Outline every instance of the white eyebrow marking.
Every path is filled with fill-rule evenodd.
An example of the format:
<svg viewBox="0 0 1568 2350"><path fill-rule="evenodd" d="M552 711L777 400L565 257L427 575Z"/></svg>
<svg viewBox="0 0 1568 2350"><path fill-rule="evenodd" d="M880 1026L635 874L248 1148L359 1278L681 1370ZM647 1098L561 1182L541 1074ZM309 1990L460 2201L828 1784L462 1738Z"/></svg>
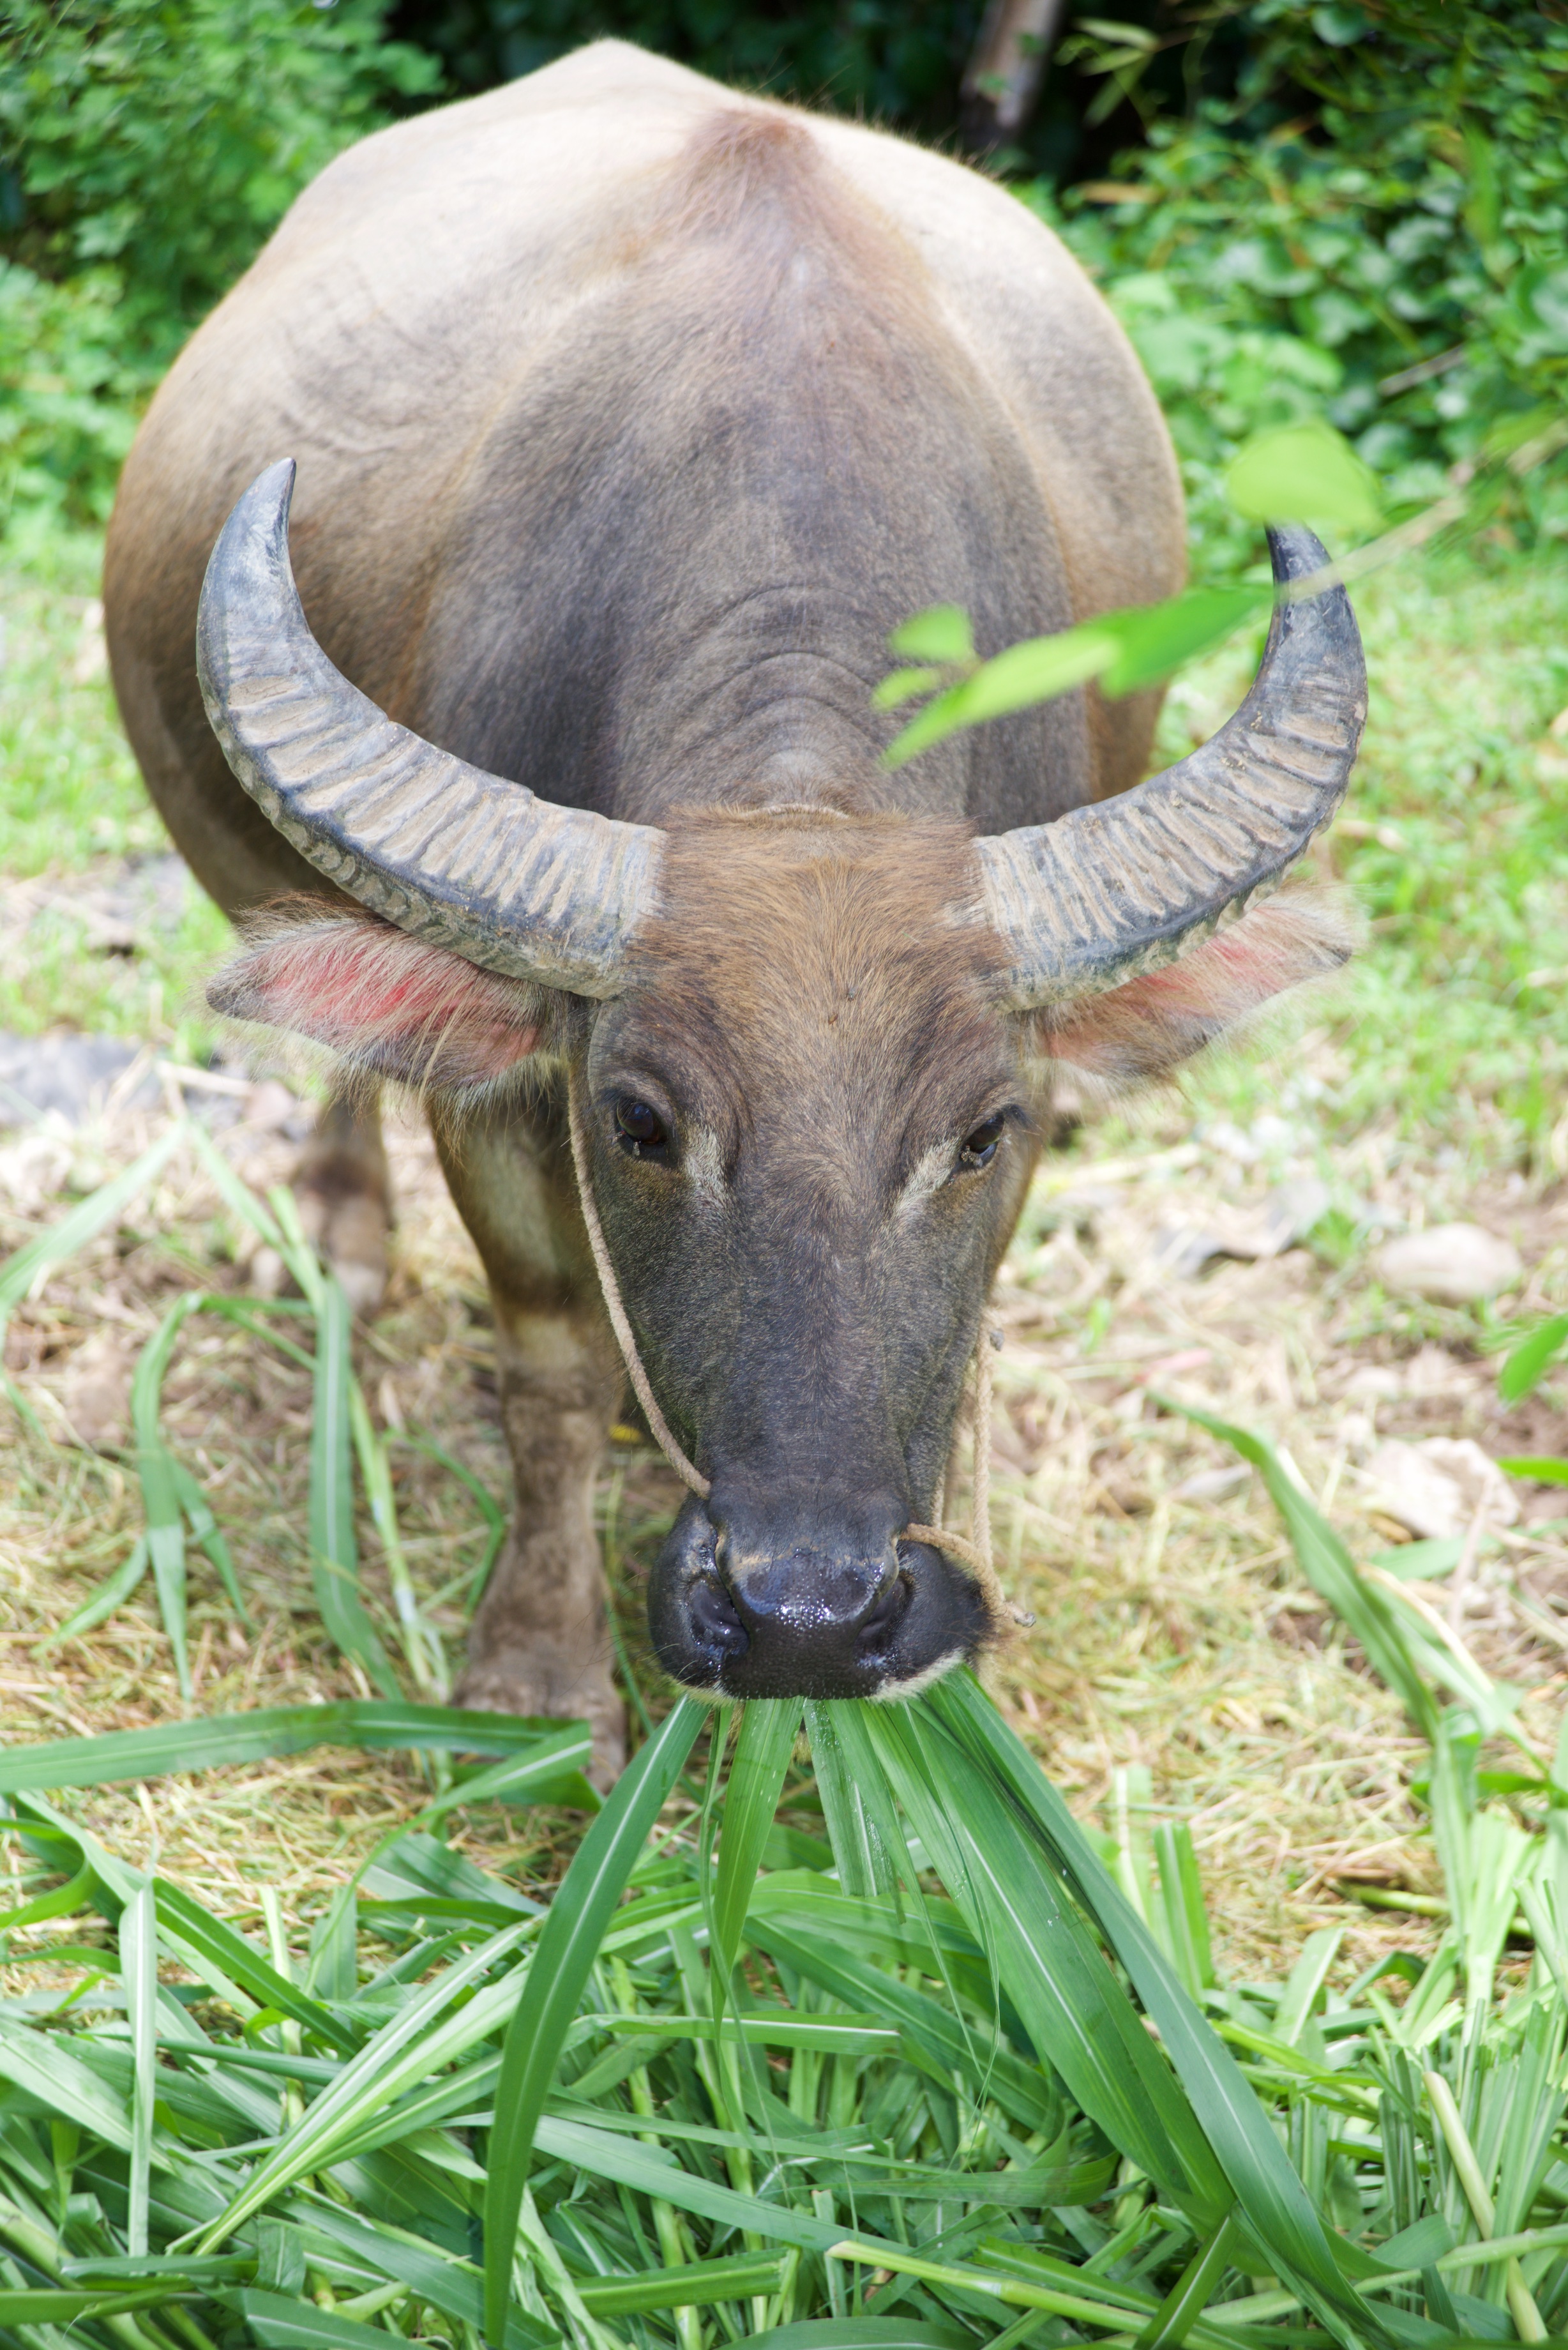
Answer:
<svg viewBox="0 0 1568 2350"><path fill-rule="evenodd" d="M725 1189L722 1153L718 1138L711 1128L696 1128L691 1133L683 1153L683 1170L691 1185L707 1203L720 1207L724 1203Z"/></svg>
<svg viewBox="0 0 1568 2350"><path fill-rule="evenodd" d="M900 1217L907 1216L945 1183L952 1170L953 1153L950 1142L931 1146L920 1158L903 1186L898 1198L897 1212Z"/></svg>

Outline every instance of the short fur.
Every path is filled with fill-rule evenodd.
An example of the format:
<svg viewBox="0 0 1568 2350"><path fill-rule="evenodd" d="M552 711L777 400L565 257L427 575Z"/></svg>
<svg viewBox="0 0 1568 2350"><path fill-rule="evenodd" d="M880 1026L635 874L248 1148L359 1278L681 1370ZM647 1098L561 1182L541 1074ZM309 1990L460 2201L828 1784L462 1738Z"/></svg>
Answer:
<svg viewBox="0 0 1568 2350"><path fill-rule="evenodd" d="M1170 444L1126 338L1063 246L1007 194L950 161L864 129L730 95L680 68L609 42L475 100L381 131L329 165L173 368L128 461L109 537L105 602L116 689L149 785L196 873L231 913L300 890L312 903L260 927L214 996L232 1014L296 1027L340 1057L351 1094L329 1119L338 1164L374 1175L374 1120L351 1090L391 1075L430 1099L448 1180L489 1273L519 1515L472 1627L464 1701L590 1716L606 1775L621 1752L590 1505L593 1474L624 1380L597 1294L566 1142L565 1076L586 1102L590 1176L628 1307L660 1403L713 1489L681 1513L650 1600L659 1652L688 1682L749 1691L910 1688L992 1630L973 1584L899 1531L929 1515L984 1295L1025 1193L1044 1055L1113 1076L1161 1068L1324 954L1315 937L1254 915L1190 964L1038 1023L998 1008L999 945L981 919L972 835L1047 819L1137 783L1148 752L1157 696L1106 704L1093 688L953 738L895 776L878 760L898 720L870 706L890 629L931 603L964 605L983 653L1180 585L1183 517ZM225 768L202 713L190 650L202 569L228 508L264 463L298 457L291 548L306 612L327 653L373 700L432 741L554 801L666 827L663 899L624 996L596 1007L495 977L354 912L276 835ZM669 1144L639 1157L618 1119L628 1101L656 1107Z"/></svg>

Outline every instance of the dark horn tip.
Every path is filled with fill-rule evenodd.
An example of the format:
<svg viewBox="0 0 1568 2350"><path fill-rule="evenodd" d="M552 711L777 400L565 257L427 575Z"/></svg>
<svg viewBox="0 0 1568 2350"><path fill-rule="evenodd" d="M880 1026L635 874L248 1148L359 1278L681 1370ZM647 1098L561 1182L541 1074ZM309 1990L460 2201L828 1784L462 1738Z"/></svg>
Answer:
<svg viewBox="0 0 1568 2350"><path fill-rule="evenodd" d="M1326 567L1331 558L1322 542L1303 525L1270 525L1266 533L1275 585L1288 585Z"/></svg>

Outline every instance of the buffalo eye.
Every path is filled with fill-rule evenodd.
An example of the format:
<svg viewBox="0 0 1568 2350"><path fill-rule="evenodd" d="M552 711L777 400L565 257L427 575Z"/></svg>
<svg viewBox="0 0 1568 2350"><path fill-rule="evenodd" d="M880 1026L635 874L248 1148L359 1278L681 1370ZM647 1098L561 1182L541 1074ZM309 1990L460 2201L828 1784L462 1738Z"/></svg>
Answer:
<svg viewBox="0 0 1568 2350"><path fill-rule="evenodd" d="M1005 1123L1003 1115L999 1113L981 1122L966 1138L961 1152L961 1164L969 1169L981 1169L990 1164L996 1153Z"/></svg>
<svg viewBox="0 0 1568 2350"><path fill-rule="evenodd" d="M668 1129L658 1113L646 1102L628 1098L618 1104L615 1115L618 1143L630 1157L640 1159L657 1157L663 1153L669 1142Z"/></svg>

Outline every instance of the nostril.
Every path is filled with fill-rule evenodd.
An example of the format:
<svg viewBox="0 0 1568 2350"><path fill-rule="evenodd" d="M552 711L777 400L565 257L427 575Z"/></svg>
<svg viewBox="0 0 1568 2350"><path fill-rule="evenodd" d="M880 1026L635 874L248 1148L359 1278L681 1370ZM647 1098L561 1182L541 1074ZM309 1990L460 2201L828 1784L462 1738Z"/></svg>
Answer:
<svg viewBox="0 0 1568 2350"><path fill-rule="evenodd" d="M857 1645L861 1657L869 1657L887 1646L909 1608L913 1592L911 1578L905 1573L900 1573L879 1597L858 1628Z"/></svg>
<svg viewBox="0 0 1568 2350"><path fill-rule="evenodd" d="M749 1648L749 1638L730 1598L714 1579L702 1575L691 1585L688 1603L692 1633L704 1647L727 1655L742 1656Z"/></svg>

